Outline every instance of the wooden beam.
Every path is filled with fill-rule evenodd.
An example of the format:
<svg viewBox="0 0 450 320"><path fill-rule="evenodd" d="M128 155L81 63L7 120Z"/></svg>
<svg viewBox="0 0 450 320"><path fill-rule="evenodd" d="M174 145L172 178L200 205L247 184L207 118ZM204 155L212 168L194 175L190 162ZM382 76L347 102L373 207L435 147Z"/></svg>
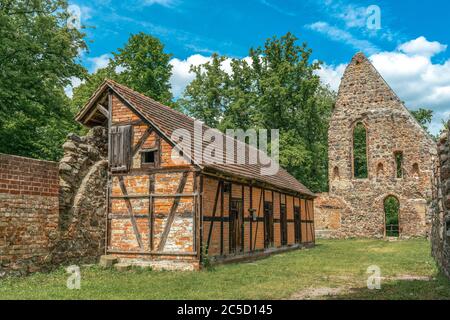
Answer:
<svg viewBox="0 0 450 320"><path fill-rule="evenodd" d="M132 157L134 157L142 146L143 146L146 141L151 134L152 134L153 130L153 129L149 127L144 133L137 143L136 144L133 149L132 153Z"/></svg>
<svg viewBox="0 0 450 320"><path fill-rule="evenodd" d="M115 250L111 248L107 250L108 253L113 254L129 255L133 255L138 254L136 255L153 256L168 256L187 257L193 257L198 256L196 252L189 253L177 252L158 252L138 251L131 251Z"/></svg>
<svg viewBox="0 0 450 320"><path fill-rule="evenodd" d="M137 224L133 213L133 210L131 202L129 199L125 199L125 200L129 215L136 238L140 248L142 249L143 245L140 233L139 232ZM124 195L127 195L127 191L124 182L123 177L119 177L119 182L121 190Z"/></svg>
<svg viewBox="0 0 450 320"><path fill-rule="evenodd" d="M106 108L99 104L98 103L97 108L108 120L110 116L110 114Z"/></svg>
<svg viewBox="0 0 450 320"><path fill-rule="evenodd" d="M218 181L217 191L216 192L213 210L212 215L213 219L216 215L217 207L218 205L219 195L222 188L222 185L223 181ZM210 225L207 242L206 253L208 253L210 245L212 234L214 223L214 221L213 220L210 224Z"/></svg>
<svg viewBox="0 0 450 320"><path fill-rule="evenodd" d="M250 204L249 205L249 214L251 214L250 218L249 233L249 251L252 251L253 247L252 246L252 241L253 233L252 235L253 219L253 187L251 184L249 188L250 193L249 200Z"/></svg>
<svg viewBox="0 0 450 320"><path fill-rule="evenodd" d="M224 239L224 226L223 222L224 214L224 188L221 188L221 213L220 238L221 243L220 248L220 254L223 255ZM223 183L222 179L221 182Z"/></svg>
<svg viewBox="0 0 450 320"><path fill-rule="evenodd" d="M155 191L155 175L150 175L149 178L149 192L151 196L150 195L149 202L149 222L148 220L149 226L149 245L150 251L154 251L154 198L152 195Z"/></svg>
<svg viewBox="0 0 450 320"><path fill-rule="evenodd" d="M180 194L176 193L178 194L155 194L135 195L130 195L116 196L112 196L111 199L143 199L151 197L156 198L178 198L176 197L185 198L190 197L194 198L194 197L198 196L198 193L194 193Z"/></svg>
<svg viewBox="0 0 450 320"><path fill-rule="evenodd" d="M158 251L161 252L163 251L171 228L174 220L175 218L175 214L179 204L181 197L176 197L172 205L162 236L158 247ZM176 193L180 195L183 191L185 187L187 181L188 173L184 172L181 179Z"/></svg>
<svg viewBox="0 0 450 320"><path fill-rule="evenodd" d="M261 212L261 204L263 201L263 195L264 189L260 189L261 191L260 198L258 206L259 206L258 211L258 217L260 216ZM258 233L258 228L260 223L258 222L256 226L255 233L254 243L254 247L253 251L256 250L257 237ZM264 206L262 207L263 219L263 228L265 224L264 213ZM264 237L265 235L265 229L264 231Z"/></svg>
<svg viewBox="0 0 450 320"><path fill-rule="evenodd" d="M244 238L245 238L245 221L244 217L245 199L245 188L243 184L242 187L242 206L240 214L241 216L241 252L244 252L245 244Z"/></svg>

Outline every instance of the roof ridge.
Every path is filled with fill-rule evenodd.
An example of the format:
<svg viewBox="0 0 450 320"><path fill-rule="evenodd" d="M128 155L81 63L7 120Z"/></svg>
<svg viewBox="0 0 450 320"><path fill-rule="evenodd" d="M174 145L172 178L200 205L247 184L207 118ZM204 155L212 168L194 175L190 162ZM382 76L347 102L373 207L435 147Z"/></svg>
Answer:
<svg viewBox="0 0 450 320"><path fill-rule="evenodd" d="M82 109L89 110L99 93L103 92L108 89L113 91L128 103L132 109L153 124L172 142L171 134L176 130L177 121L179 126L194 126L196 120L181 112L163 104L141 93L115 81L110 79L106 79L100 87L95 95L89 99L89 103ZM315 197L315 194L311 191L286 170L278 165L278 173L264 177L264 175L259 170L265 166L259 160L255 167L251 165L246 161L242 164L226 164L228 163L205 165L208 167L231 174L268 183L276 187ZM237 139L236 135L232 136L225 133L216 128L212 128L200 121L202 128L202 133L206 130L213 130L219 134L222 138L234 140L235 148L242 144L250 153L250 148L255 150L260 153L273 160L267 153L243 141ZM202 149L207 141L202 141ZM245 159L247 159L247 150L245 154ZM162 121L168 121L165 125ZM194 138L193 142L197 141ZM195 159L190 159L195 162Z"/></svg>
<svg viewBox="0 0 450 320"><path fill-rule="evenodd" d="M137 94L143 98L149 100L154 103L157 104L162 107L180 115L186 118L191 121L195 121L196 120L192 118L179 111L164 104L150 97L146 96L146 95L131 88L123 84L122 84L110 79L106 80L113 83L113 84L123 88ZM202 124L206 126L206 125L202 123Z"/></svg>

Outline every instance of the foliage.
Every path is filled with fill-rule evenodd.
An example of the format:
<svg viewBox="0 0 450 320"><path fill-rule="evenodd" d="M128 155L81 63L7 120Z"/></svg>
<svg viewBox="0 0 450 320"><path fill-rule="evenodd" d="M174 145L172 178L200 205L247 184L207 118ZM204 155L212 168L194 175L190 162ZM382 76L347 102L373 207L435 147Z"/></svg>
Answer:
<svg viewBox="0 0 450 320"><path fill-rule="evenodd" d="M78 53L86 48L82 33L78 30L67 26L69 15L67 11L67 0L36 0L32 1L16 0L5 0L0 2L0 152L45 159L56 160L61 156L62 151L61 146L68 132L80 129L72 120L73 114L63 88L71 83L71 77L85 78L86 71L77 61Z"/></svg>
<svg viewBox="0 0 450 320"><path fill-rule="evenodd" d="M387 235L390 236L398 236L398 230L397 228L399 224L399 216L400 204L396 197L391 196L385 199L384 205L386 220L386 225L389 229L387 231ZM390 226L396 226L395 230L391 231Z"/></svg>
<svg viewBox="0 0 450 320"><path fill-rule="evenodd" d="M367 132L365 127L362 123L358 123L354 128L353 141L353 149L354 171L354 177L359 179L363 179L368 178L368 174L367 147Z"/></svg>
<svg viewBox="0 0 450 320"><path fill-rule="evenodd" d="M430 124L433 118L433 111L425 108L419 108L418 110L412 111L411 112L411 113L418 122L424 129L428 131L428 127Z"/></svg>
<svg viewBox="0 0 450 320"><path fill-rule="evenodd" d="M213 55L212 60L204 65L192 67L195 79L187 88L179 103L188 114L203 121L208 125L222 130L229 129L280 129L280 160L283 167L314 191L325 191L327 187L327 175L328 171L327 160L327 138L328 124L335 98L335 94L328 89L321 86L319 78L314 72L320 67L320 62L310 62L312 52L305 43L298 45L296 37L289 33L279 38L272 38L267 40L264 47L251 48L247 59L234 59Z"/></svg>
<svg viewBox="0 0 450 320"><path fill-rule="evenodd" d="M127 86L147 96L167 105L175 107L175 103L172 100L171 88L169 80L172 74L172 67L169 63L171 55L164 52L164 46L158 39L144 33L139 33L131 36L123 48L119 48L117 53L113 53L113 57L106 68L100 69L93 74L88 76L86 81L74 90L72 104L74 108L79 110L105 79L109 78Z"/></svg>
<svg viewBox="0 0 450 320"><path fill-rule="evenodd" d="M272 256L266 259L245 263L218 265L213 272L141 272L134 270L119 272L112 270L104 270L98 267L81 267L81 290L68 290L66 286L68 275L63 269L46 274L34 274L28 277L4 279L0 280L0 299L175 299L179 300L202 299L284 299L297 296L299 292L312 293L313 289L328 288L352 288L352 292L343 291L337 298L354 299L450 299L450 282L439 275L435 264L429 252L429 242L425 239L390 242L382 240L320 240L316 248L305 250L299 250ZM380 267L384 278L381 290L367 290L367 267L375 264ZM418 281L405 281L392 279L403 275L429 277L434 280ZM317 298L326 299L331 297L325 296Z"/></svg>

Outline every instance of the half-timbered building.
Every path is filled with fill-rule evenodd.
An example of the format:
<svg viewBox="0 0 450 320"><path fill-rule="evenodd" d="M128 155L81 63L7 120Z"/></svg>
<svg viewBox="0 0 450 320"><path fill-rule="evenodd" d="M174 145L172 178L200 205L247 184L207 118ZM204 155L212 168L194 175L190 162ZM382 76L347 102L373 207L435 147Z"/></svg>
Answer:
<svg viewBox="0 0 450 320"><path fill-rule="evenodd" d="M115 256L122 262L163 267L167 269L199 269L203 259L215 261L230 261L267 255L271 253L309 246L315 244L313 202L315 195L282 168L274 175L262 175L260 164L246 164L215 163L199 161L192 152L188 155L177 149L174 134L181 128L195 137L195 124L193 119L111 80L107 80L98 89L77 116L78 121L88 127L103 126L109 129L109 171L107 196L106 253ZM203 150L208 142L193 139L192 145L199 144ZM209 130L207 126L201 124L201 131ZM247 153L250 147L245 145Z"/></svg>

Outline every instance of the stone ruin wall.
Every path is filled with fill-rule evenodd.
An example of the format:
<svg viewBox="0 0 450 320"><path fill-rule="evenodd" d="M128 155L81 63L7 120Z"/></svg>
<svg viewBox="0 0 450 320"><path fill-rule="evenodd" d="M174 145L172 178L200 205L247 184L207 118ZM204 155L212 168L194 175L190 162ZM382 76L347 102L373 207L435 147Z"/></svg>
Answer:
<svg viewBox="0 0 450 320"><path fill-rule="evenodd" d="M316 202L317 237L334 238L348 238L352 237L373 238L385 238L385 223L384 200L389 196L395 196L400 202L399 222L401 238L429 236L431 225L431 214L433 165L437 155L436 143L420 126L365 56L361 54L357 54L347 68L344 74L330 124L329 135L329 193L320 195ZM368 179L359 179L354 177L353 166L353 129L359 122L366 127L367 143ZM395 152L403 152L402 178L397 178L396 171Z"/></svg>
<svg viewBox="0 0 450 320"><path fill-rule="evenodd" d="M449 132L445 131L440 137L438 146L439 154L439 163L435 166L435 170L433 202L432 233L431 231L432 253L442 271L450 278L450 141Z"/></svg>
<svg viewBox="0 0 450 320"><path fill-rule="evenodd" d="M105 129L99 127L91 130L84 138L71 134L64 146L64 158L58 163L0 154L0 277L8 274L23 275L32 272L49 270L61 264L84 263L94 262L104 253L105 231L107 164L107 135Z"/></svg>

